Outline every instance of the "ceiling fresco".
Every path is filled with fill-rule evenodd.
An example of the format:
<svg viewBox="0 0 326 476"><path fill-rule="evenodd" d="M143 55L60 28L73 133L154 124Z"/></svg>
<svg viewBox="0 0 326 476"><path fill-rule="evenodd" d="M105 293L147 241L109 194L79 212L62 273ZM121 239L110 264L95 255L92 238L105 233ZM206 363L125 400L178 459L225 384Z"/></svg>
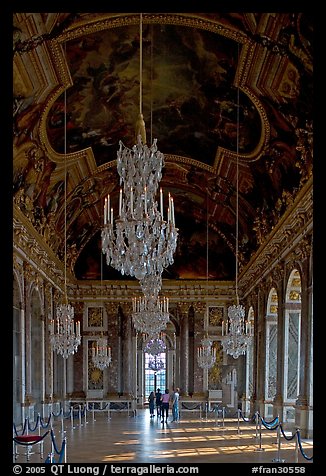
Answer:
<svg viewBox="0 0 326 476"><path fill-rule="evenodd" d="M101 261L100 231L102 226L104 197L110 192L113 208L118 209L119 180L115 163L120 140L130 148L135 142L135 127L140 105L140 76L142 83L141 103L146 126L147 144L156 138L158 147L166 159L161 184L166 195L169 191L174 196L176 224L180 233L174 264L164 271L165 279L235 279L237 176L238 163L239 260L241 269L265 241L312 173L313 127L313 23L311 15L304 13L143 13L143 58L141 76L139 65L140 38L139 33L139 14L131 13L46 13L14 16L14 141L13 198L16 205L59 258L63 259L65 248L65 227L69 267L77 279L125 279ZM65 202L64 183L65 172L67 177L67 193Z"/></svg>
<svg viewBox="0 0 326 476"><path fill-rule="evenodd" d="M236 151L237 141L237 89L233 85L239 56L238 45L235 41L209 32L186 27L147 25L143 33L142 89L141 95L144 120L148 127L148 138L159 138L160 149L163 153L188 157L213 166L218 146ZM48 116L48 134L52 147L61 154L64 150L65 124L67 129L67 152L73 152L91 146L98 166L115 159L120 140L130 148L134 144L135 124L139 111L140 89L139 26L112 29L69 42L66 46L66 54L73 85L67 92L67 123L64 122L64 93L55 102ZM261 121L255 106L245 94L241 93L239 100L239 151L245 153L255 149L261 134Z"/></svg>

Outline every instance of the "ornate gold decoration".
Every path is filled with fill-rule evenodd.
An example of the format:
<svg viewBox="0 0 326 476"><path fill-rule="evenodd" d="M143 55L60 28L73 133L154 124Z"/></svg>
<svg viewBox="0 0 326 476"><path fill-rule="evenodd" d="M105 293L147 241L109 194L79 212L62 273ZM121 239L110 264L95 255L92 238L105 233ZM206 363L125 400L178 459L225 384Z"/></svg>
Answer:
<svg viewBox="0 0 326 476"><path fill-rule="evenodd" d="M103 327L103 321L102 308L100 307L88 307L87 313L88 323L88 327Z"/></svg>
<svg viewBox="0 0 326 476"><path fill-rule="evenodd" d="M211 326L221 326L224 318L224 308L221 306L217 306L219 307L209 307L208 321L208 325Z"/></svg>

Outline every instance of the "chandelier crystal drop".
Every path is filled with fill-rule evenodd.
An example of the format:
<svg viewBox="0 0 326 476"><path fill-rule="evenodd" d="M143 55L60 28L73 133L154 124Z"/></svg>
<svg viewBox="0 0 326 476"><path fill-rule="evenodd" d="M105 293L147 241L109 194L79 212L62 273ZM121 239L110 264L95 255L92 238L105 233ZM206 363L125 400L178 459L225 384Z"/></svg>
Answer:
<svg viewBox="0 0 326 476"><path fill-rule="evenodd" d="M236 305L229 306L228 311L228 320L226 324L226 328L224 333L224 321L222 324L222 342L223 350L234 358L236 359L241 355L245 354L248 346L250 345L252 338L252 330L250 322L245 322L245 310L244 306L238 304Z"/></svg>
<svg viewBox="0 0 326 476"><path fill-rule="evenodd" d="M208 337L201 340L201 345L197 350L197 360L199 368L208 369L212 368L216 360L216 349L212 346L212 342Z"/></svg>
<svg viewBox="0 0 326 476"><path fill-rule="evenodd" d="M151 296L158 296L162 286L162 274L160 273L156 273L154 274L150 274L146 275L143 279L139 281L140 286L143 293L146 298L148 298Z"/></svg>
<svg viewBox="0 0 326 476"><path fill-rule="evenodd" d="M56 308L56 319L50 321L50 342L52 349L64 358L67 358L76 352L78 347L81 342L80 326L80 322L74 323L74 309L69 303L63 303Z"/></svg>
<svg viewBox="0 0 326 476"><path fill-rule="evenodd" d="M100 368L98 369L103 370L109 366L112 360L111 353L111 348L108 344L108 342L106 338L102 337L97 340L96 344L92 346L92 361L95 367Z"/></svg>
<svg viewBox="0 0 326 476"><path fill-rule="evenodd" d="M148 368L153 371L156 372L157 372L164 369L165 368L165 364L163 360L157 355L152 355L154 356L150 356L148 362Z"/></svg>
<svg viewBox="0 0 326 476"><path fill-rule="evenodd" d="M166 345L165 343L160 337L156 336L151 337L151 335L147 340L145 345L144 348L144 352L145 352L152 355L157 355L166 351Z"/></svg>
<svg viewBox="0 0 326 476"><path fill-rule="evenodd" d="M157 297L153 297L147 298L144 296L139 298L133 297L133 309L132 316L135 329L140 332L147 334L150 336L154 336L164 330L169 320L169 299L165 297L161 298Z"/></svg>

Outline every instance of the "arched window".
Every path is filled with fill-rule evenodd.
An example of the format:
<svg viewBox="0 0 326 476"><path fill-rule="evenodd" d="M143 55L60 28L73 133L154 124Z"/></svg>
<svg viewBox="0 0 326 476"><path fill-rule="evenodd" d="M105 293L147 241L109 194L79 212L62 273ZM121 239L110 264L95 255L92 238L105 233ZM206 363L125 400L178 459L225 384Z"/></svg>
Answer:
<svg viewBox="0 0 326 476"><path fill-rule="evenodd" d="M301 310L301 280L299 270L293 269L289 277L286 290L285 315L285 331L284 354L284 403L294 404L299 392L299 379L300 357L300 332ZM290 406L286 409L287 413L287 420L294 420L294 408Z"/></svg>
<svg viewBox="0 0 326 476"><path fill-rule="evenodd" d="M278 305L278 295L276 289L272 288L269 293L266 312L266 363L265 386L265 400L272 403L273 400L276 394L277 362L277 327ZM272 415L272 405L267 405L265 411L265 415L269 416Z"/></svg>
<svg viewBox="0 0 326 476"><path fill-rule="evenodd" d="M250 400L253 394L253 362L254 342L253 337L247 349L246 356L246 383L245 394L246 400L245 411L247 414L250 410ZM253 335L254 325L254 310L251 305L248 311L247 321L250 323L251 332Z"/></svg>

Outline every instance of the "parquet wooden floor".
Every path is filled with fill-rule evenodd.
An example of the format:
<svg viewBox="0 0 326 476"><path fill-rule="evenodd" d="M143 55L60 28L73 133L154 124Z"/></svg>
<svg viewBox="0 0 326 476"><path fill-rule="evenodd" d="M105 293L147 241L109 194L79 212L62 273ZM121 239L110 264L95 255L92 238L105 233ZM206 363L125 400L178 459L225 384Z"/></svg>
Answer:
<svg viewBox="0 0 326 476"><path fill-rule="evenodd" d="M296 438L288 441L281 437L279 446L276 430L262 429L261 436L257 435L255 424L248 423L241 420L239 425L236 418L224 420L224 427L222 421L192 413L185 414L179 422L172 422L170 415L168 423L162 424L159 417L150 418L148 409L140 409L135 416L125 413L111 412L111 418L104 412L86 414L86 419L56 421L53 426L53 430L57 447L61 449L62 437L66 436L67 444L66 459L68 463L177 463L181 464L212 463L271 463L275 460L283 460L287 463L295 463L297 453L297 463L309 464L300 451L296 452ZM49 434L45 439L43 456L40 455L38 445L33 445L30 462L44 462L50 450L51 438ZM308 457L313 456L313 440L302 440L302 447ZM18 445L17 463L26 462L25 447Z"/></svg>

